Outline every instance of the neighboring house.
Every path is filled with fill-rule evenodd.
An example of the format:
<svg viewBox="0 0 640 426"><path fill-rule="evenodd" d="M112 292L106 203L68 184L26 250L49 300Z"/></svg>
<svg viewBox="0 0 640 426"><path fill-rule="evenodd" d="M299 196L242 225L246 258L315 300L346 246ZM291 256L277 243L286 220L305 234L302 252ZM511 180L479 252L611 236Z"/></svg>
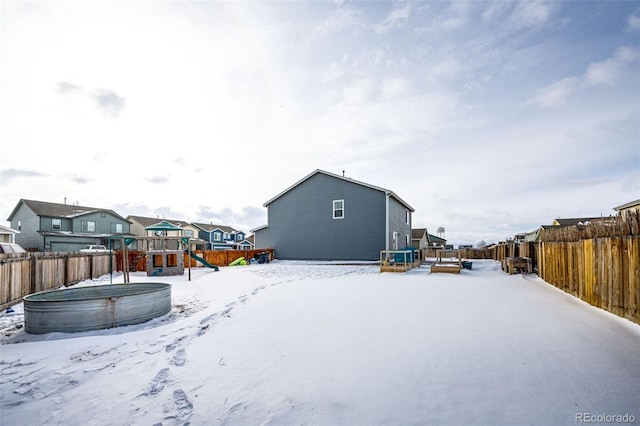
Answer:
<svg viewBox="0 0 640 426"><path fill-rule="evenodd" d="M130 215L126 217L131 223L131 233L135 235L143 237L163 236L174 236L187 237L191 238L191 250L197 250L206 249L207 245L207 241L200 239L198 236L200 229L192 224L185 221L170 219L164 219L148 217ZM172 230L170 226L165 230L158 230L148 229L164 221L178 228Z"/></svg>
<svg viewBox="0 0 640 426"><path fill-rule="evenodd" d="M528 232L517 234L515 237L515 241L518 242L535 242L539 241L539 237L541 228L538 228L538 229Z"/></svg>
<svg viewBox="0 0 640 426"><path fill-rule="evenodd" d="M207 249L212 250L239 249L243 249L248 246L251 246L249 242L245 240L245 233L228 226L211 224L197 223L192 223L199 231L198 237L207 242Z"/></svg>
<svg viewBox="0 0 640 426"><path fill-rule="evenodd" d="M381 250L403 249L411 246L412 213L414 209L393 191L317 169L263 204L268 210L268 224L254 229L255 246L261 248L271 247L275 249L275 256L280 259L335 260L379 260Z"/></svg>
<svg viewBox="0 0 640 426"><path fill-rule="evenodd" d="M412 245L415 249L420 250L424 250L428 248L428 235L427 228L417 228L412 230Z"/></svg>
<svg viewBox="0 0 640 426"><path fill-rule="evenodd" d="M575 218L559 218L555 219L552 223L553 226L566 226L581 225L585 225L589 223L602 222L607 221L611 217L604 217L599 217Z"/></svg>
<svg viewBox="0 0 640 426"><path fill-rule="evenodd" d="M613 208L618 212L618 215L624 218L628 212L635 212L636 214L640 214L640 199L627 203Z"/></svg>
<svg viewBox="0 0 640 426"><path fill-rule="evenodd" d="M21 199L17 204L7 220L11 222L11 228L20 232L15 237L16 242L27 250L44 251L76 251L87 245L104 245L109 248L110 236L130 236L130 222L113 210L69 204L63 204ZM114 239L112 249L119 249L120 239Z"/></svg>
<svg viewBox="0 0 640 426"><path fill-rule="evenodd" d="M15 243L15 235L20 232L19 231L0 225L0 242L7 243Z"/></svg>
<svg viewBox="0 0 640 426"><path fill-rule="evenodd" d="M446 245L447 240L431 234L427 234L429 248L443 248L447 247L447 243Z"/></svg>

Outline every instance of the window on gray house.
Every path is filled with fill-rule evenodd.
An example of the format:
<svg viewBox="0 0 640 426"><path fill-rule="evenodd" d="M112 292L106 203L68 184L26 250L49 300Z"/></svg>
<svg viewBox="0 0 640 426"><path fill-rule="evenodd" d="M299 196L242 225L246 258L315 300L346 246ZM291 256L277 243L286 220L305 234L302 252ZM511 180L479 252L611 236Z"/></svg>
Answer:
<svg viewBox="0 0 640 426"><path fill-rule="evenodd" d="M344 200L342 199L340 200L333 200L333 219L340 219L344 218Z"/></svg>
<svg viewBox="0 0 640 426"><path fill-rule="evenodd" d="M82 220L81 223L82 231L85 232L95 232L95 221Z"/></svg>
<svg viewBox="0 0 640 426"><path fill-rule="evenodd" d="M61 219L52 219L51 222L51 229L54 230L61 230Z"/></svg>
<svg viewBox="0 0 640 426"><path fill-rule="evenodd" d="M119 223L111 223L111 232L114 233L123 233L123 224Z"/></svg>

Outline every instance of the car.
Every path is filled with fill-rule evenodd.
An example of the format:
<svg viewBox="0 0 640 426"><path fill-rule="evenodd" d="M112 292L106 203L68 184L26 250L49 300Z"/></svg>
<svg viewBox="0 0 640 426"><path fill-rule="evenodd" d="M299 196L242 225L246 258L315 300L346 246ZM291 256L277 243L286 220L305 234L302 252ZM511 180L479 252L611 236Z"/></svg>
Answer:
<svg viewBox="0 0 640 426"><path fill-rule="evenodd" d="M105 253L109 252L109 248L108 250L104 245L88 245L79 250L82 253Z"/></svg>
<svg viewBox="0 0 640 426"><path fill-rule="evenodd" d="M7 253L26 253L26 250L21 246L17 244L11 243L7 243L1 242L0 245L0 254Z"/></svg>

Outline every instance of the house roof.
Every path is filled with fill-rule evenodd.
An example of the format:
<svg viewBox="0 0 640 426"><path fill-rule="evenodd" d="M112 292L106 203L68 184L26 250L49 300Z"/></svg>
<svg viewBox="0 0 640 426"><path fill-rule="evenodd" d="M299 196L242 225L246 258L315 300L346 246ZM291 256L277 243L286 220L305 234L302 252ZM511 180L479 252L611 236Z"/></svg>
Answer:
<svg viewBox="0 0 640 426"><path fill-rule="evenodd" d="M621 205L613 208L614 210L618 211L633 207L638 206L640 206L640 199L639 199Z"/></svg>
<svg viewBox="0 0 640 426"><path fill-rule="evenodd" d="M315 170L315 171L306 176L283 191L263 204L264 208L277 199L316 174L321 174L362 186L383 192L387 195L391 196L397 200L412 212L416 210L412 207L394 192L388 189L383 188L342 176L318 169Z"/></svg>
<svg viewBox="0 0 640 426"><path fill-rule="evenodd" d="M438 243L442 243L442 244L446 243L446 239L441 238L433 235L431 234L427 234L428 236L428 241Z"/></svg>
<svg viewBox="0 0 640 426"><path fill-rule="evenodd" d="M145 227L145 230L156 231L167 231L182 230L182 228L171 223L165 220L162 221L149 226Z"/></svg>
<svg viewBox="0 0 640 426"><path fill-rule="evenodd" d="M412 239L420 239L424 237L427 233L427 228L415 228L417 229L412 229Z"/></svg>
<svg viewBox="0 0 640 426"><path fill-rule="evenodd" d="M126 219L114 211L109 209L82 206L70 204L63 204L21 199L11 213L7 220L10 221L22 203L26 204L36 215L59 218L72 218L92 213L101 212L106 212L125 221L128 219Z"/></svg>
<svg viewBox="0 0 640 426"><path fill-rule="evenodd" d="M607 217L590 217L588 218L558 218L554 220L553 225L568 226L573 225L584 224L588 222L599 221L610 219Z"/></svg>
<svg viewBox="0 0 640 426"><path fill-rule="evenodd" d="M146 228L147 227L158 223L161 221L165 221L173 225L183 228L186 226L190 225L189 223L184 221L171 219L163 219L151 217L146 217L130 215L126 218L131 221L135 221L141 225Z"/></svg>
<svg viewBox="0 0 640 426"><path fill-rule="evenodd" d="M20 233L20 231L0 225L0 234L13 234Z"/></svg>
<svg viewBox="0 0 640 426"><path fill-rule="evenodd" d="M221 230L223 232L230 233L234 233L241 232L229 226L211 224L197 223L193 223L193 225L207 232L211 232L217 229Z"/></svg>

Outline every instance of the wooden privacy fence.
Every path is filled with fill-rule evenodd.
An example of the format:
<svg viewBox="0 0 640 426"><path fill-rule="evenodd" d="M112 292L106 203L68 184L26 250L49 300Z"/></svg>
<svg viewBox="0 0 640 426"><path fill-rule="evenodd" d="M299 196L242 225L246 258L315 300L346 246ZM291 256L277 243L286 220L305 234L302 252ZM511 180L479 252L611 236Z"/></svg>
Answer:
<svg viewBox="0 0 640 426"><path fill-rule="evenodd" d="M540 277L548 283L593 305L640 324L640 235L588 239L577 241L553 242L540 242L538 266Z"/></svg>
<svg viewBox="0 0 640 426"><path fill-rule="evenodd" d="M425 250L424 258L432 258L453 257L463 259L493 259L494 248L483 248L479 249L473 248L466 248L464 249L429 249Z"/></svg>
<svg viewBox="0 0 640 426"><path fill-rule="evenodd" d="M45 253L9 254L0 255L0 310L19 302L23 297L32 293L59 288L61 286L69 286L86 279L96 278L110 272L110 257L108 253L100 254L84 254L73 252L49 252Z"/></svg>
<svg viewBox="0 0 640 426"><path fill-rule="evenodd" d="M269 259L273 261L274 255L274 248L266 248L268 249L246 250L196 250L191 253L204 259L210 264L221 266L227 266L232 262L240 257L244 257L248 261L256 254L265 252L269 253ZM142 251L136 251L128 250L128 258L130 271L146 271L146 252ZM190 258L186 252L184 255L184 263L185 267L197 267L202 266L196 259ZM116 254L117 259L116 262L115 270L122 271L123 267L123 253L119 250Z"/></svg>

